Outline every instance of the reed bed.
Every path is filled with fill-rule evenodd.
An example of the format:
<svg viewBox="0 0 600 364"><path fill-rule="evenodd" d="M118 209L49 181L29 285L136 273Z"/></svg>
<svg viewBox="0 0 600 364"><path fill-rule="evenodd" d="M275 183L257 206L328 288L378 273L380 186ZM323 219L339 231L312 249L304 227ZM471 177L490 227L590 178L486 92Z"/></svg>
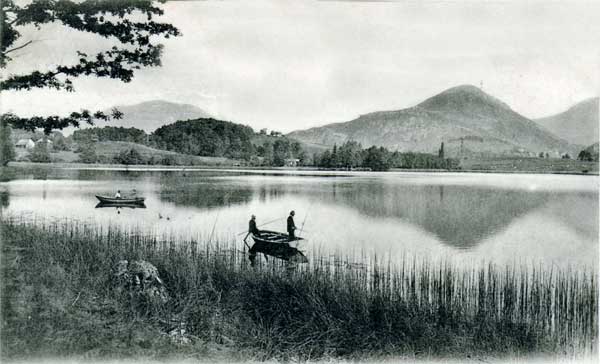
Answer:
<svg viewBox="0 0 600 364"><path fill-rule="evenodd" d="M3 274L2 319L2 358L13 358L46 355L100 358L149 357L223 357L240 360L314 360L328 358L358 359L387 357L410 358L522 357L541 354L562 357L597 356L598 324L598 285L595 271L538 267L498 267L492 264L483 267L467 268L409 258L397 263L379 261L373 255L360 262L349 262L345 256L311 256L311 265L293 266L271 259L253 268L248 264L246 255L232 242L204 243L192 240L161 239L138 232L107 229L77 222L35 223L4 217L2 221ZM130 297L116 295L111 286L112 268L121 259L149 261L157 267L171 297L167 303L132 302ZM176 327L185 327L186 344L175 342L166 333Z"/></svg>

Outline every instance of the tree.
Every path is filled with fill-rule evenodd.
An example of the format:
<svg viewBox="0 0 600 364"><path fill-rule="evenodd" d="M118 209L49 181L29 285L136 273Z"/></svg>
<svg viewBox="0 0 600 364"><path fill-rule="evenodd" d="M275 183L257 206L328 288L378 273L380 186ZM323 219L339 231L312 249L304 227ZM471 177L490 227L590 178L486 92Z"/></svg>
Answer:
<svg viewBox="0 0 600 364"><path fill-rule="evenodd" d="M291 149L290 140L282 138L275 141L273 145L273 166L285 166L285 159L290 158L291 153Z"/></svg>
<svg viewBox="0 0 600 364"><path fill-rule="evenodd" d="M70 149L65 137L61 134L55 134L53 140L53 146L55 150L60 151L66 151L70 150Z"/></svg>
<svg viewBox="0 0 600 364"><path fill-rule="evenodd" d="M5 166L11 161L15 159L15 152L13 143L11 137L11 130L10 126L5 123L4 121L0 120L0 166Z"/></svg>
<svg viewBox="0 0 600 364"><path fill-rule="evenodd" d="M136 71L143 67L151 67L160 66L163 46L155 41L158 36L168 37L181 35L179 30L171 24L154 22L153 17L163 15L163 10L155 5L152 0L108 0L104 1L92 0L77 1L67 0L36 0L25 6L16 5L13 0L3 0L0 11L0 68L5 68L12 60L13 52L25 48L31 44L32 40L20 40L19 27L34 25L39 31L44 24L57 23L77 31L91 33L107 39L115 40L117 45L96 54L87 54L77 51L78 61L74 64L64 64L53 66L48 70L37 70L24 74L8 76L0 85L0 91L18 91L39 88L49 88L71 92L75 90L73 80L80 76L106 77L130 83ZM54 129L62 129L71 125L77 127L84 122L91 124L98 120L118 119L123 115L114 108L110 114L99 111L82 110L63 117L55 115L47 116L20 117L10 113L1 115L1 119L15 127L31 131L41 127L47 135Z"/></svg>
<svg viewBox="0 0 600 364"><path fill-rule="evenodd" d="M370 168L375 171L385 171L389 169L388 151L385 148L372 146L365 151L366 153L364 160L364 166Z"/></svg>
<svg viewBox="0 0 600 364"><path fill-rule="evenodd" d="M134 148L128 150L124 150L114 157L114 162L120 164L129 165L133 165L146 164L145 158Z"/></svg>
<svg viewBox="0 0 600 364"><path fill-rule="evenodd" d="M81 152L79 157L79 161L82 163L95 163L98 161L98 157L95 151L93 144L89 143L84 145L81 148Z"/></svg>
<svg viewBox="0 0 600 364"><path fill-rule="evenodd" d="M442 142L438 153L438 157L442 159L446 158L445 157L444 144L444 142Z"/></svg>
<svg viewBox="0 0 600 364"><path fill-rule="evenodd" d="M261 155L264 159L263 161L264 165L271 165L273 164L274 154L274 149L273 144L269 141L268 141L263 144L262 154Z"/></svg>
<svg viewBox="0 0 600 364"><path fill-rule="evenodd" d="M30 155L30 160L33 162L43 163L47 163L51 162L51 159L48 150L47 146L47 142L44 140L36 143Z"/></svg>
<svg viewBox="0 0 600 364"><path fill-rule="evenodd" d="M593 156L591 152L587 150L583 150L578 154L578 158L577 159L581 161L588 161L590 162L594 160Z"/></svg>

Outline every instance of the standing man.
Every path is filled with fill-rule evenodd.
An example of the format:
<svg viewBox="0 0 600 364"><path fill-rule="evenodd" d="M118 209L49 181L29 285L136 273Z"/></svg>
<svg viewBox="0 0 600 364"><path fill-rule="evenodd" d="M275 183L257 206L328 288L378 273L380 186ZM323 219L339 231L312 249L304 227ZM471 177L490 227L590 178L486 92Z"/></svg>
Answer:
<svg viewBox="0 0 600 364"><path fill-rule="evenodd" d="M295 225L293 217L295 216L295 212L292 210L290 213L290 214L287 219L287 231L289 236L289 240L291 241L295 240L295 230L297 229Z"/></svg>
<svg viewBox="0 0 600 364"><path fill-rule="evenodd" d="M253 266L255 265L256 253L256 242L251 248L248 244L246 240L249 235L251 234L255 236L260 236L260 232L257 227L256 222L256 217L253 213L249 222L248 234L244 238L243 240L246 245L249 249L249 259L251 263L252 267Z"/></svg>

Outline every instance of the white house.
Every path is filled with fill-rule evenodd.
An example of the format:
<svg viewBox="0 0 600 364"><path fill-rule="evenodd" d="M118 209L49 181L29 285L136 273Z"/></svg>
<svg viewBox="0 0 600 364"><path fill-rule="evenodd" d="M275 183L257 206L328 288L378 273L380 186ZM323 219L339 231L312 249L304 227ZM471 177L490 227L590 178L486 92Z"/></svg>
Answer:
<svg viewBox="0 0 600 364"><path fill-rule="evenodd" d="M32 149L35 147L35 143L30 139L19 139L14 147L19 148L28 149L26 150Z"/></svg>
<svg viewBox="0 0 600 364"><path fill-rule="evenodd" d="M285 159L284 162L285 166L292 167L296 167L298 164L300 160L296 158L287 158L289 159Z"/></svg>
<svg viewBox="0 0 600 364"><path fill-rule="evenodd" d="M47 147L51 147L53 144L54 143L50 140L45 138L39 138L35 143L35 144L42 143L46 143Z"/></svg>

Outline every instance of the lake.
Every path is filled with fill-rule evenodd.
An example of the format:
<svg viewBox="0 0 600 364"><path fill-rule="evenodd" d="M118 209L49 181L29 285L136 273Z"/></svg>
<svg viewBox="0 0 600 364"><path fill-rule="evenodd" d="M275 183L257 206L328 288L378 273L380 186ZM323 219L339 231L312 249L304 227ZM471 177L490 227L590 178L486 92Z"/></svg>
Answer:
<svg viewBox="0 0 600 364"><path fill-rule="evenodd" d="M506 174L389 172L383 173L355 172L200 170L106 170L41 168L18 172L10 181L0 183L1 214L46 222L75 220L102 226L117 226L124 229L133 229L160 236L173 236L202 241L234 243L240 250L250 215L256 214L258 225L269 222L263 229L285 231L285 219L293 208L296 212L295 222L306 241L298 246L310 256L340 253L355 259L366 256L393 260L420 258L459 261L467 263L525 264L598 269L598 176ZM96 194L113 196L118 189L126 196L135 188L138 196L146 196L146 208L97 208Z"/></svg>

